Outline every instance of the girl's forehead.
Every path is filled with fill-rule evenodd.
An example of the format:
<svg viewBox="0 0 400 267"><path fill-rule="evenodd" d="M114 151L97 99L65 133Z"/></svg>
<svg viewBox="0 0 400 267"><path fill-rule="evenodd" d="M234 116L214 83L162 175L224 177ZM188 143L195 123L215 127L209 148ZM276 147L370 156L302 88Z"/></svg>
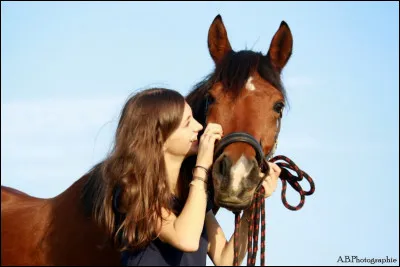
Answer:
<svg viewBox="0 0 400 267"><path fill-rule="evenodd" d="M186 101L185 103L184 114L187 114L188 115L192 113L191 107L190 106Z"/></svg>

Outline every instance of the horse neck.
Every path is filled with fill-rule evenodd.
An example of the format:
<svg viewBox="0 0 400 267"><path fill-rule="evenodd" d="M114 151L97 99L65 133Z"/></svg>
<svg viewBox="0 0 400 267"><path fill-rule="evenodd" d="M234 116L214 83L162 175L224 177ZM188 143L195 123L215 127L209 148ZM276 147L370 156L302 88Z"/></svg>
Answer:
<svg viewBox="0 0 400 267"><path fill-rule="evenodd" d="M82 191L91 174L86 174L79 179L63 192L57 196L47 200L51 208L47 220L45 233L43 238L44 248L47 252L48 261L53 265L75 265L79 264L88 265L103 265L108 264L115 265L119 265L119 253L111 247L107 240L107 235L85 211L85 207L82 198Z"/></svg>
<svg viewBox="0 0 400 267"><path fill-rule="evenodd" d="M75 182L68 188L63 192L57 196L52 199L53 209L54 207L56 212L58 211L64 214L68 213L72 213L76 215L83 214L83 204L81 200L81 192L84 185L88 179L88 175L85 175Z"/></svg>
<svg viewBox="0 0 400 267"><path fill-rule="evenodd" d="M81 197L82 190L90 175L86 174L74 183L61 194L50 200L52 209L51 210L51 224L54 228L57 235L66 236L61 240L68 240L67 236L85 236L92 241L94 240L98 241L103 239L105 235L104 233L91 217L90 214L85 213L84 204ZM70 240L76 239L75 237ZM61 228L62 232L59 232Z"/></svg>

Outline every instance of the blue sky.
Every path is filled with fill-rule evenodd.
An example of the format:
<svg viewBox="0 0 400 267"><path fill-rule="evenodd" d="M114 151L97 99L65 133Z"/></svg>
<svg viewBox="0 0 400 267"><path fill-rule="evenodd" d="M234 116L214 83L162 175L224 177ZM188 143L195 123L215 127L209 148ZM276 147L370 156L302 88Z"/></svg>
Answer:
<svg viewBox="0 0 400 267"><path fill-rule="evenodd" d="M186 2L156 2L152 3L130 2L65 2L24 2L14 3L1 1L1 184L16 188L38 197L52 197L58 195L104 157L110 148L119 113L126 98L136 90L153 86L173 88L186 95L192 87L214 68L207 47L207 35L210 24L217 14L221 13L233 50L250 49L266 53L272 37L283 19L288 23L294 37L293 54L283 73L283 81L288 93L290 108L284 112L277 154L287 155L314 179L316 192L306 199L305 207L295 212L285 209L280 198L281 183L266 203L267 235L266 265L344 265L336 262L340 256L354 256L372 258L399 257L399 4L395 2ZM226 210L220 210L217 217L228 238L234 232L234 215ZM298 201L297 195L289 194L288 198L291 203Z"/></svg>

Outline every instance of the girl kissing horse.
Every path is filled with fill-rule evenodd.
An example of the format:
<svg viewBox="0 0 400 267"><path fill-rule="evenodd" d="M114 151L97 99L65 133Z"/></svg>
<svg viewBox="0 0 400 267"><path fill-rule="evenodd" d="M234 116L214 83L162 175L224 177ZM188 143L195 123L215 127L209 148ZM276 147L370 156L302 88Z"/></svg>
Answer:
<svg viewBox="0 0 400 267"><path fill-rule="evenodd" d="M280 75L292 53L292 34L287 24L283 21L273 37L267 54L250 51L234 51L231 47L222 19L219 14L213 21L208 31L208 44L209 52L215 64L215 70L205 79L196 85L186 99L191 106L195 118L204 125L208 122L215 122L221 124L228 139L220 141L216 148L218 152L214 160L212 191L216 205L234 211L242 210L249 207L259 181L260 156L271 155L276 144L282 111L286 102L285 90L282 85ZM101 162L55 198L43 199L34 197L9 187L1 186L1 265L119 265L119 252L113 249L111 242L104 244L108 237L101 223L94 220L92 215L95 210L93 203L96 198L104 198L107 192L112 189L106 187L103 178L96 174ZM190 171L194 164L193 158L188 158L182 166L182 173L190 175ZM112 214L112 205L101 207L104 213Z"/></svg>

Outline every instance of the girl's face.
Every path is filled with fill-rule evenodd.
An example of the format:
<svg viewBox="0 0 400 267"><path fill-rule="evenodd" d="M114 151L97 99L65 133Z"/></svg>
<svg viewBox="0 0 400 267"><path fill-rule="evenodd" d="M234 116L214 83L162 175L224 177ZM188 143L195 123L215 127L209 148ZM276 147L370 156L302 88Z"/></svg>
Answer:
<svg viewBox="0 0 400 267"><path fill-rule="evenodd" d="M184 113L180 124L176 130L171 134L164 144L164 153L168 153L175 156L179 157L181 156L186 157L192 155L197 154L198 150L198 134L204 127L194 119L192 113L191 107L185 102Z"/></svg>

